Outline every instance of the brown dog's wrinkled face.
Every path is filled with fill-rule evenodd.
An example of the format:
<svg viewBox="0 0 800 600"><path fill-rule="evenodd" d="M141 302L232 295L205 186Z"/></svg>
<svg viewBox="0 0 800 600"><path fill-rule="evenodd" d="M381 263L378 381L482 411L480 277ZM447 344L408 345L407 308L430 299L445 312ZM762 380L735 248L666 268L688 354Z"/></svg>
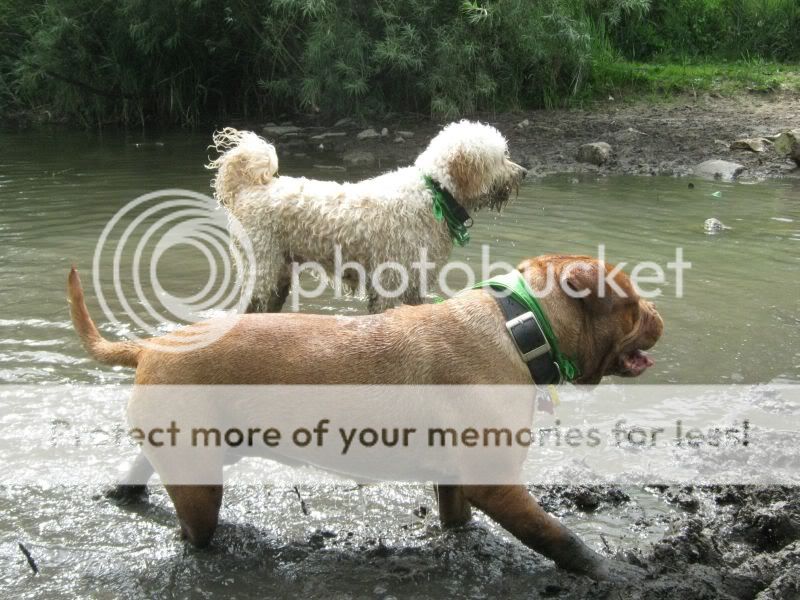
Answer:
<svg viewBox="0 0 800 600"><path fill-rule="evenodd" d="M524 261L518 267L539 299L552 324L562 352L576 360L582 373L576 383L597 384L604 375L636 377L654 364L653 359L644 352L654 346L663 332L663 321L652 302L640 298L626 274L621 271L614 273L614 266L589 256L547 255Z"/></svg>

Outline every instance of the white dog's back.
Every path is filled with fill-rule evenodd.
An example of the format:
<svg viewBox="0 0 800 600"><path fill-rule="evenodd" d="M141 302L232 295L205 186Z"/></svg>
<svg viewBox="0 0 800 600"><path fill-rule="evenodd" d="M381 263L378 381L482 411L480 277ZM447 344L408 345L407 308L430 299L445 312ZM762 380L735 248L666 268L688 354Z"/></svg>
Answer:
<svg viewBox="0 0 800 600"><path fill-rule="evenodd" d="M278 158L274 147L255 133L226 129L214 135L214 142L221 155L208 166L218 171L213 184L218 201L237 219L251 239L258 273L251 310L280 310L290 285L289 263L313 261L335 277L342 274L333 271L337 261L360 264L368 278L367 291L373 313L399 302L421 303L421 275L416 274L414 265L421 263L432 266L425 276L427 286L447 259L453 246L454 234L434 204L433 185L440 203L443 193L451 202L460 203L462 211L501 206L508 198L509 190L519 183L525 170L508 159L505 138L492 126L463 121L446 126L414 164L367 180L351 183L315 180L302 177L277 176ZM401 294L379 298L378 281L385 291L401 280L398 267L406 272L408 289Z"/></svg>
<svg viewBox="0 0 800 600"><path fill-rule="evenodd" d="M328 270L338 248L344 261L357 261L369 271L378 263L393 260L407 265L418 258L419 248L433 246L428 250L447 256L452 246L446 227L436 221L430 208L432 199L416 167L406 167L371 179L353 183L343 183L284 176L276 177L261 185L253 185L240 189L236 201L228 204L228 209L241 223L252 239L269 237L271 246L280 248L295 259L315 260ZM413 257L406 257L402 250L408 240L416 240ZM432 228L441 230L437 240L430 240Z"/></svg>

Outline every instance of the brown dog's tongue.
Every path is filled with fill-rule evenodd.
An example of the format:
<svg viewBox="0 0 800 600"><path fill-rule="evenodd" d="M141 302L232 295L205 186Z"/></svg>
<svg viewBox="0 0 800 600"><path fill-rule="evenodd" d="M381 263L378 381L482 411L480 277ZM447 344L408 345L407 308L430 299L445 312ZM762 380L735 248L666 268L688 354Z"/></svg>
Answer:
<svg viewBox="0 0 800 600"><path fill-rule="evenodd" d="M623 363L625 367L632 375L637 376L656 363L654 360L644 352L640 350L635 350L623 356Z"/></svg>

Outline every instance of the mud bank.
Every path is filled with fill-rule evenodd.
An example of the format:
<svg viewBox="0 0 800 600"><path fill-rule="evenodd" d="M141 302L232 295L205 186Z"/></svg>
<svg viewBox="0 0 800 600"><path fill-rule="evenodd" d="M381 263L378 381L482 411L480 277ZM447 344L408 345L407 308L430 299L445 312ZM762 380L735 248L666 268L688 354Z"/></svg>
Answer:
<svg viewBox="0 0 800 600"><path fill-rule="evenodd" d="M566 598L594 598L598 597L656 599L692 599L713 598L798 600L800 592L800 489L783 487L726 486L695 488L647 488L678 509L674 514L657 516L669 527L669 533L654 543L646 544L620 554L621 558L646 569L647 574L642 580L628 584L588 583L577 578L549 583L561 587ZM628 502L624 491L614 488L579 488L541 490L540 497L544 504L558 515L576 511L623 511ZM629 514L634 530L651 524L652 516Z"/></svg>
<svg viewBox="0 0 800 600"><path fill-rule="evenodd" d="M797 600L800 596L800 489L774 487L636 488L593 487L541 488L533 490L548 509L576 529L589 521L602 532L613 522L620 548L601 533L604 547L598 550L641 567L642 578L627 582L599 582L567 573L505 534L498 526L477 512L472 522L461 529L441 531L436 510L426 490L383 485L371 491L383 506L368 501L366 511L344 500L356 494L342 489L303 490L309 514L302 513L294 494L284 493L277 507L275 490L267 500L248 490L229 510L249 508L245 522L234 525L237 515L223 512L223 525L210 553L196 553L198 577L214 579L213 571L225 572L241 585L240 576L245 572L253 585L268 579L287 598L419 598L469 597L482 598L556 598L584 600L603 598L642 600ZM288 543L275 541L275 533L260 528L273 526L272 519L305 521L305 532ZM325 496L343 499L337 510L321 509ZM175 525L165 498L156 501L164 509L163 524ZM647 510L642 504L645 495L654 503L671 507L667 510ZM265 515L264 499L277 515ZM581 533L590 542L592 528ZM653 532L660 529L666 533L653 537Z"/></svg>
<svg viewBox="0 0 800 600"><path fill-rule="evenodd" d="M337 599L524 598L671 600L727 599L794 600L800 598L800 490L774 487L638 488L583 487L534 489L544 505L601 552L641 566L642 578L625 583L597 582L565 572L516 541L478 512L466 527L442 532L428 486L381 484L362 489L346 485L300 486L307 511L291 486L232 486L226 489L219 528L210 549L189 549L176 533L177 524L171 502L161 486L152 486L148 502L121 507L99 496L103 490L71 487L0 487L0 531L0 556L6 568L0 582L0 595L12 599L101 596L126 598L264 597ZM18 543L25 543L40 572L34 574Z"/></svg>
<svg viewBox="0 0 800 600"><path fill-rule="evenodd" d="M735 98L691 97L668 102L606 103L588 110L560 110L478 115L479 119L496 125L508 138L512 157L531 169L532 177L561 173L581 173L689 176L696 165L706 160L719 159L737 163L745 167L739 179L755 180L773 177L800 177L800 168L766 142L761 152L745 149L730 149L733 142L746 138L769 137L796 126L800 121L800 98L786 94L766 96L744 95ZM326 126L313 121L251 125L276 144L281 156L314 157L331 170L356 170L367 167L389 168L412 162L443 123L407 118L372 123L357 123L349 118ZM611 157L601 166L578 161L577 156L580 145L606 141L611 147Z"/></svg>
<svg viewBox="0 0 800 600"><path fill-rule="evenodd" d="M309 533L306 544L291 544L292 556L284 556L291 567L309 576L304 580L303 593L340 598L402 598L457 597L558 598L584 600L607 598L639 600L695 600L712 599L747 600L797 600L800 596L800 490L788 488L725 487L687 488L646 488L658 500L674 506L675 510L651 515L627 494L640 494L641 490L601 487L537 488L537 495L549 511L572 523L583 518L626 521L627 550L620 551L603 538L606 554L636 565L643 570L642 578L627 582L597 582L565 572L504 534L480 515L464 528L442 532L436 523L436 510L421 505L413 513L428 523L421 534L410 527L407 535L386 543L380 538L363 537L356 531L322 529ZM667 529L667 534L655 541L635 541L657 525ZM349 573L341 586L334 576L338 567Z"/></svg>

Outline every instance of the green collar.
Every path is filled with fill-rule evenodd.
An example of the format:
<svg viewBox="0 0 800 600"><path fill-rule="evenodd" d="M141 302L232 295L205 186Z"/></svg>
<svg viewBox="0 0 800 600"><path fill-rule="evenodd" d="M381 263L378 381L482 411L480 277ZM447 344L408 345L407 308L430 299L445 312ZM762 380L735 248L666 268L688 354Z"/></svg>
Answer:
<svg viewBox="0 0 800 600"><path fill-rule="evenodd" d="M424 180L432 195L433 201L433 214L437 221L445 220L452 240L458 245L464 247L470 240L468 229L472 224L472 219L468 213L455 199L450 193L426 174Z"/></svg>
<svg viewBox="0 0 800 600"><path fill-rule="evenodd" d="M495 289L506 290L510 291L510 297L529 310L535 317L550 347L553 360L558 367L564 381L572 381L579 377L580 372L575 362L560 351L557 340L549 320L542 309L540 304L520 272L515 270L503 275L494 277L473 286L474 289L489 287Z"/></svg>

